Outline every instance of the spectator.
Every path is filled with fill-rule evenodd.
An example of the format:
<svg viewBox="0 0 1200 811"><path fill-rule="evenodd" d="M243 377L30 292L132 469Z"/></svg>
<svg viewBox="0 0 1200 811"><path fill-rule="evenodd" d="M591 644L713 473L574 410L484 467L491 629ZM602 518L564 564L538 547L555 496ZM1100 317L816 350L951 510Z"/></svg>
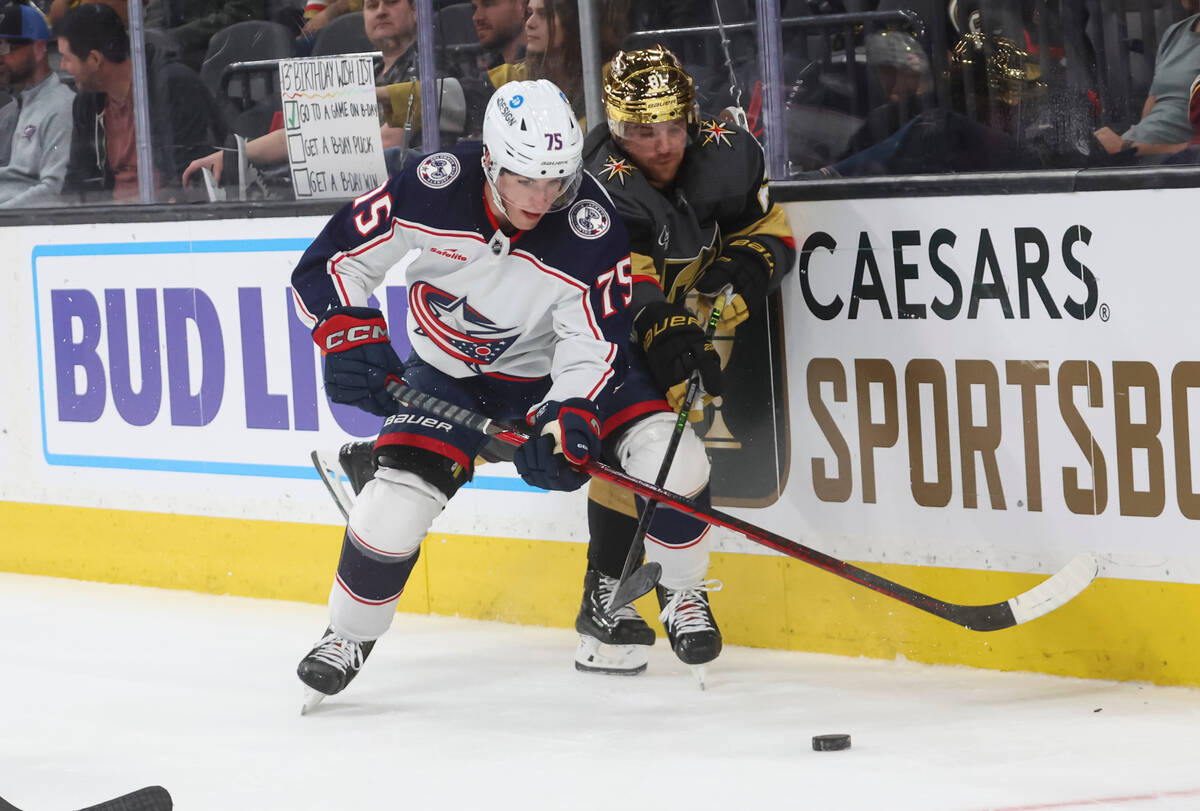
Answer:
<svg viewBox="0 0 1200 811"><path fill-rule="evenodd" d="M319 31L326 27L335 19L347 13L364 10L364 0L334 0L328 3L311 0L305 5L304 14L305 23L301 31L301 37L314 38Z"/></svg>
<svg viewBox="0 0 1200 811"><path fill-rule="evenodd" d="M482 66L488 70L505 63L515 63L524 57L525 43L525 24L528 0L471 0L474 7L473 21L480 44L483 48Z"/></svg>
<svg viewBox="0 0 1200 811"><path fill-rule="evenodd" d="M417 76L416 13L413 0L365 0L363 18L366 36L375 48L379 48L383 56L382 66L376 76L376 84L410 81ZM252 163L262 165L282 163L288 160L285 130L276 129L246 143L246 157ZM225 175L224 151L218 151L192 161L183 172L182 181L185 185L205 167L224 182L233 180ZM402 126L383 125L380 130L384 149L407 146ZM444 126L448 128L452 105L446 103L443 113ZM456 104L459 110L457 127L461 131L461 101Z"/></svg>
<svg viewBox="0 0 1200 811"><path fill-rule="evenodd" d="M495 89L510 81L547 79L563 90L582 123L584 109L577 0L528 0L529 15L525 22L526 47L524 60L514 63L505 62L488 71L485 78L473 77L462 82L467 114L467 133L478 133L484 105ZM420 92L413 82L379 88L377 95L388 114L390 123L402 127L411 112L413 128L420 128ZM624 35L629 0L602 0L599 5L600 50L603 58L616 52Z"/></svg>
<svg viewBox="0 0 1200 811"><path fill-rule="evenodd" d="M1188 113L1190 87L1200 70L1200 14L1193 14L1165 29L1158 46L1153 77L1140 121L1118 136L1109 126L1095 130L1094 136L1110 155L1132 148L1142 162L1159 162L1164 156L1183 150L1194 135ZM1184 9L1194 10L1194 0L1183 0Z"/></svg>
<svg viewBox="0 0 1200 811"><path fill-rule="evenodd" d="M1184 149L1167 157L1163 162L1167 164L1193 164L1200 163L1200 75L1192 83L1189 92L1188 114L1193 135Z"/></svg>
<svg viewBox="0 0 1200 811"><path fill-rule="evenodd" d="M82 194L87 199L109 199L121 202L138 200L138 171L134 117L132 70L128 36L116 12L106 5L90 4L71 9L61 20L57 32L63 69L73 76L78 92L73 105L73 136L65 189ZM225 128L216 111L216 103L198 76L186 66L174 61L160 61L151 44L147 43L147 63L150 133L156 195L170 197L183 166L223 140Z"/></svg>
<svg viewBox="0 0 1200 811"><path fill-rule="evenodd" d="M71 129L71 110L74 93L51 71L47 54L47 42L51 32L40 12L29 6L11 4L0 8L0 80L18 95L0 110L0 149L7 153L0 168L0 207L6 208L49 204L57 200L65 178L70 149Z"/></svg>
<svg viewBox="0 0 1200 811"><path fill-rule="evenodd" d="M52 27L56 25L69 9L88 3L101 3L110 7L117 12L123 22L128 28L128 0L53 0L46 17ZM144 6L147 0L142 0Z"/></svg>
<svg viewBox="0 0 1200 811"><path fill-rule="evenodd" d="M1025 141L1025 130L1035 125L1043 111L1039 101L1046 87L1032 75L1028 55L1005 37L969 33L961 38L952 51L950 78L953 110L933 110L911 119L889 138L809 176L842 176L1012 170L1043 168L1044 155Z"/></svg>

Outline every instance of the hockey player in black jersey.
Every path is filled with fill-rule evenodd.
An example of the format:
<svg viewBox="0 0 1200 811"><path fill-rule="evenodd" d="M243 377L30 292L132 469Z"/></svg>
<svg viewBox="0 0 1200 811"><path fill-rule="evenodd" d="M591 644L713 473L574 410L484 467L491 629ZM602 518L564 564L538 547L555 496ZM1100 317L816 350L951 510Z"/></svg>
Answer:
<svg viewBox="0 0 1200 811"><path fill-rule="evenodd" d="M765 298L795 261L794 240L782 209L770 200L763 151L750 133L716 117L699 116L691 79L671 51L658 47L617 53L603 72L607 125L592 129L584 146L585 165L605 186L630 232L635 336L657 384L674 406L681 401L687 378L698 367L708 394L722 393L720 361L684 302L691 290L711 299L728 282L738 295L723 309L721 329L728 333L741 322L762 312ZM636 673L644 669L654 633L630 605L611 618L602 609L621 572L638 524L633 496L598 479L592 481L588 500L590 540L582 604L575 626L581 637L576 657L577 669L613 673ZM664 564L658 596L667 635L677 655L688 664L699 665L719 655L722 640L705 592L719 588L717 581L702 580L708 566L707 538L696 543L690 568L682 572L663 561L667 548L652 526L646 537L646 557ZM698 439L674 460L673 468L708 465ZM707 487L698 498L708 499Z"/></svg>
<svg viewBox="0 0 1200 811"><path fill-rule="evenodd" d="M386 417L373 450L376 469L351 508L331 594L329 628L298 666L298 675L308 689L305 708L347 687L389 625L431 522L470 477L487 437L395 402L385 388L391 378L499 421L526 420L534 437L517 449L513 461L524 481L544 489L575 490L588 480L577 468L599 455L642 479L659 464L671 432L672 416L642 359L629 351L632 289L628 233L607 195L582 167L583 136L564 94L551 82L542 80L504 84L488 101L481 144L465 144L426 157L336 213L302 257L291 278L297 311L310 325L324 358L324 382L329 398ZM383 316L369 298L393 266L407 258L408 334L414 353L402 363L391 345ZM676 542L685 565L706 524L665 508L658 536ZM707 464L693 467L668 483L684 493L707 487Z"/></svg>

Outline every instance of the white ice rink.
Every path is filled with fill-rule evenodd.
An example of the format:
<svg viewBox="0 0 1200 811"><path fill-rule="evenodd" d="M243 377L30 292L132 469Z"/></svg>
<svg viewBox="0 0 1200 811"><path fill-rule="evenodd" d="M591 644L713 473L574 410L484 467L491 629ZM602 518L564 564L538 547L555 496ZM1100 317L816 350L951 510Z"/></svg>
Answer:
<svg viewBox="0 0 1200 811"><path fill-rule="evenodd" d="M427 809L720 809L1200 809L1200 691L729 647L710 670L708 692L702 692L660 638L645 676L626 678L579 675L571 667L573 632L401 614L349 690L302 718L295 665L326 625L324 607L0 574L0 686L0 796L25 811L66 811L152 784L165 785L183 811ZM813 752L810 737L836 731L854 736L849 752Z"/></svg>

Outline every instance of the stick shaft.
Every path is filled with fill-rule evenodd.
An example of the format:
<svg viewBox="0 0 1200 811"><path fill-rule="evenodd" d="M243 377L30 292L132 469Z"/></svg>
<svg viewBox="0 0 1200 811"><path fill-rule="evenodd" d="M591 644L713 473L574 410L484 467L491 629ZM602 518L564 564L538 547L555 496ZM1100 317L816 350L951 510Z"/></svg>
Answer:
<svg viewBox="0 0 1200 811"><path fill-rule="evenodd" d="M698 368L690 374L684 398L676 415L676 422L655 481L655 486L660 488L664 486L688 421L688 417L701 386L701 378ZM607 608L610 612L620 607L616 598L643 557L645 537L660 500L650 499L640 514L638 524L617 585L610 595ZM706 343L711 341L725 305L732 295L732 286L726 285L719 293L714 303L705 330L704 338Z"/></svg>

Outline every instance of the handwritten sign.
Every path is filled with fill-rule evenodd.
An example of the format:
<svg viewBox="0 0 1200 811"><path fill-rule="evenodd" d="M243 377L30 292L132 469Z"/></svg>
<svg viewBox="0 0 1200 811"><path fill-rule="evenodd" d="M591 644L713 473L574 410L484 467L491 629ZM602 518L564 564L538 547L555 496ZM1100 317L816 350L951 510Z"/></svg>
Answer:
<svg viewBox="0 0 1200 811"><path fill-rule="evenodd" d="M386 178L375 92L373 59L369 53L326 57L285 60L279 64L283 119L294 191L297 199L356 197L380 185Z"/></svg>

